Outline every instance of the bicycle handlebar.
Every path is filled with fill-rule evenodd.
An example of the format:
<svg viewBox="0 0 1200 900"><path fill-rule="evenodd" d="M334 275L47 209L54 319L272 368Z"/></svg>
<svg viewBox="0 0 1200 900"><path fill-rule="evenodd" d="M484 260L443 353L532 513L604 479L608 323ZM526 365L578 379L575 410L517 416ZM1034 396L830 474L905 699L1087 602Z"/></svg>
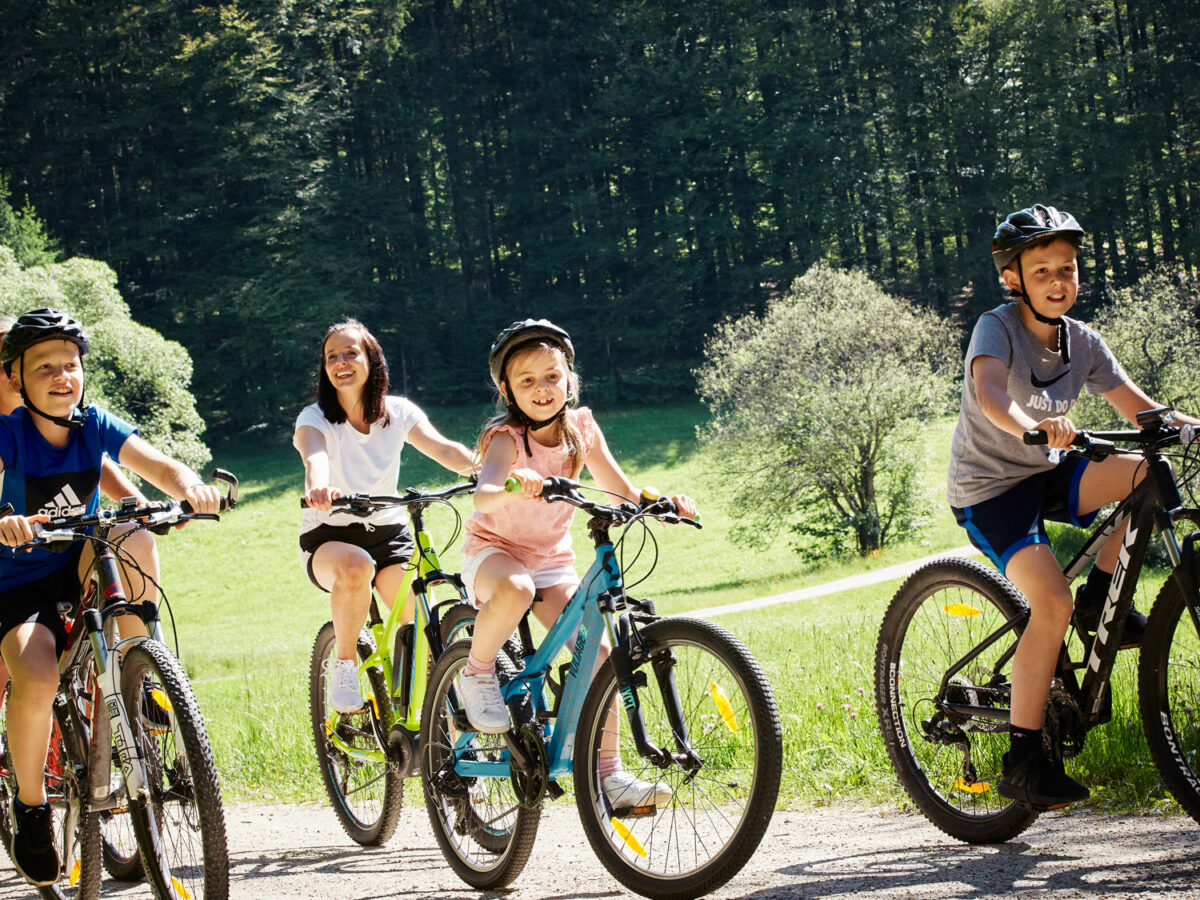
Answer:
<svg viewBox="0 0 1200 900"><path fill-rule="evenodd" d="M1096 431L1078 430L1071 442L1071 446L1082 449L1085 454L1095 454L1101 457L1121 453L1135 453L1139 450L1128 450L1116 446L1117 442L1137 445L1140 450L1159 448L1181 443L1188 444L1196 437L1192 426L1183 426L1187 431L1186 437L1181 437L1181 427L1159 425L1154 427L1141 430L1111 431ZM1023 444L1042 447L1048 443L1048 434L1041 430L1030 430L1023 433Z"/></svg>
<svg viewBox="0 0 1200 900"><path fill-rule="evenodd" d="M96 513L53 518L41 525L38 538L10 548L14 551L92 538L82 530L105 524L110 526L127 522L140 522L145 528L164 534L172 525L195 519L219 519L219 515L196 513L188 501L152 501L140 506L126 497L116 509L99 509ZM212 481L226 484L226 495L221 499L219 508L225 511L237 506L238 480L231 472L219 468L213 470ZM0 518L14 513L12 504L5 504L0 510Z"/></svg>
<svg viewBox="0 0 1200 900"><path fill-rule="evenodd" d="M360 493L342 495L332 501L332 512L340 512L361 517L367 516L381 509L448 500L449 498L474 491L476 484L474 480L431 491L426 491L410 487L404 496L378 495L371 495ZM300 497L300 505L302 509L311 508L305 497Z"/></svg>
<svg viewBox="0 0 1200 900"><path fill-rule="evenodd" d="M573 479L557 476L549 476L544 479L542 491L539 496L548 501L564 501L593 515L621 524L631 521L639 516L654 518L670 524L683 523L702 529L702 524L694 519L681 515L671 498L648 495L648 489L643 489L640 504L636 505L628 501L615 505L600 504L587 499L581 492L583 485ZM503 486L508 493L520 493L522 489L519 481L510 475Z"/></svg>

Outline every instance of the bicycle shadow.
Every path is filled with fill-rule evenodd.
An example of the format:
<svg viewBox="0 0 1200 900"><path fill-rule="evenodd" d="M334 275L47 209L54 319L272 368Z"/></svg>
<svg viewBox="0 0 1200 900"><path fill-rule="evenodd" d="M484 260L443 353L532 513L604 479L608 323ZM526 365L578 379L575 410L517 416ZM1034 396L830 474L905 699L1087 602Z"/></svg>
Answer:
<svg viewBox="0 0 1200 900"><path fill-rule="evenodd" d="M784 883L741 895L745 898L835 897L869 892L878 897L988 898L1030 895L1047 896L1090 896L1151 895L1194 890L1200 847L1177 829L1164 824L1162 828L1146 828L1145 820L1139 820L1139 831L1121 830L1119 823L1113 823L1114 836L1088 837L1089 822L1055 828L1050 840L1017 840L998 845L973 846L962 844L930 845L928 840L846 854L832 854L774 870ZM1098 850L1105 846L1114 850L1115 860Z"/></svg>

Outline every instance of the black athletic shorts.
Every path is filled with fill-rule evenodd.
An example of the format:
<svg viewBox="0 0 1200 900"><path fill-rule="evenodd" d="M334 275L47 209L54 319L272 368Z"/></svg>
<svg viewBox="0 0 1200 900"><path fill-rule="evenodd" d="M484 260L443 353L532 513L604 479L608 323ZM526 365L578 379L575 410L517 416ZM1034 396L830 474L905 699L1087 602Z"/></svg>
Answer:
<svg viewBox="0 0 1200 900"><path fill-rule="evenodd" d="M66 645L68 634L57 607L60 601L74 605L79 600L81 585L78 575L78 567L82 546L77 546L63 554L69 557L67 564L56 572L34 582L0 593L0 642L13 629L26 622L37 622L48 628L54 635L56 643L56 652L61 654Z"/></svg>
<svg viewBox="0 0 1200 900"><path fill-rule="evenodd" d="M328 590L320 585L315 577L312 566L313 555L321 545L331 541L347 543L364 549L371 557L375 564L376 572L388 566L408 563L415 551L415 540L404 523L368 526L361 523L339 526L324 524L301 534L299 541L304 567L312 583L323 590Z"/></svg>

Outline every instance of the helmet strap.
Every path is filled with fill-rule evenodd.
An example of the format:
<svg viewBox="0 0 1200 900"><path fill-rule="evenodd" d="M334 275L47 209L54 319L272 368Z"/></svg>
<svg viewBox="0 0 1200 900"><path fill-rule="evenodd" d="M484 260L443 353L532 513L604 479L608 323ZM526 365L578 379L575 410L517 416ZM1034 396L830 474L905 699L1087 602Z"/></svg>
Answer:
<svg viewBox="0 0 1200 900"><path fill-rule="evenodd" d="M1060 353L1064 364L1068 364L1070 360L1068 328L1064 315L1057 318L1047 317L1040 313L1033 307L1026 288L1020 256L1019 254L1016 261L1021 287L1020 296L1037 321L1056 326L1057 334L1057 343L1056 350Z"/></svg>
<svg viewBox="0 0 1200 900"><path fill-rule="evenodd" d="M82 409L84 404L82 391L80 403L76 407L69 418L65 418L51 415L39 409L30 399L26 391L23 368L24 354L20 356L20 395L25 406L32 412L60 426L73 430L81 429L86 421Z"/></svg>

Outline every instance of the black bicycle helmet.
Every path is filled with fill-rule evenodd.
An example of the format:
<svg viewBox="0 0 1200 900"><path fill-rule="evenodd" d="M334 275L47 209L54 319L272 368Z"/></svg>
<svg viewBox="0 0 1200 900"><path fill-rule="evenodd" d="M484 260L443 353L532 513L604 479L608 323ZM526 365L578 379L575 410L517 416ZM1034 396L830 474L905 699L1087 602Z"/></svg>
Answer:
<svg viewBox="0 0 1200 900"><path fill-rule="evenodd" d="M556 344L562 349L568 365L573 367L574 357L573 345L566 331L545 319L525 319L513 323L501 331L493 341L489 355L489 366L492 379L497 388L500 388L504 367L513 350L522 345L540 339L547 339Z"/></svg>
<svg viewBox="0 0 1200 900"><path fill-rule="evenodd" d="M993 239L992 252L993 260L998 272L1002 272L1022 251L1036 245L1049 242L1058 238L1064 238L1078 242L1086 234L1072 214L1059 211L1054 206L1035 205L1012 213L997 228Z"/></svg>
<svg viewBox="0 0 1200 900"><path fill-rule="evenodd" d="M21 358L26 351L37 344L51 340L67 340L77 345L81 356L88 352L88 341L83 327L66 312L50 308L40 308L19 316L5 335L0 361L6 373L11 375L13 363ZM78 407L69 418L54 416L40 410L29 398L26 392L22 373L20 392L24 404L30 411L64 427L75 429L83 426L84 416Z"/></svg>
<svg viewBox="0 0 1200 900"><path fill-rule="evenodd" d="M17 318L10 328L4 340L0 361L10 372L11 363L31 347L44 341L56 339L67 340L78 345L81 356L88 352L88 341L83 327L66 312L50 308L40 308L24 314Z"/></svg>

